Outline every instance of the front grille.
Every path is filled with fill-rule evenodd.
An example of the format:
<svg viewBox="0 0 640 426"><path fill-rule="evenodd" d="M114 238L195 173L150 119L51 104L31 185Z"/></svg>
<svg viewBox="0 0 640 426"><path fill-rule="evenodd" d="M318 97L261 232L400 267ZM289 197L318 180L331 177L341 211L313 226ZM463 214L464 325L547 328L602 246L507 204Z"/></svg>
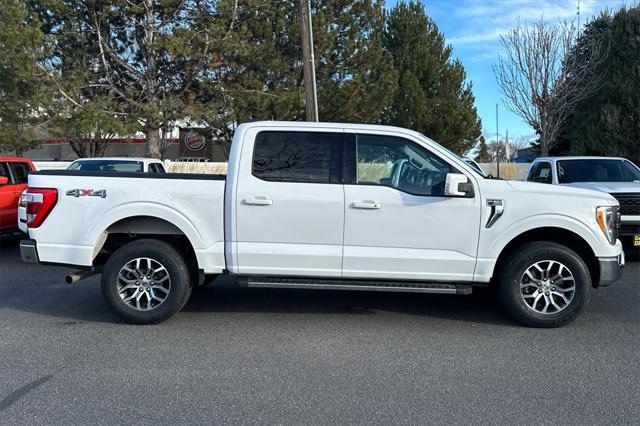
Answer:
<svg viewBox="0 0 640 426"><path fill-rule="evenodd" d="M629 236L640 235L640 225L636 224L621 224L619 230L619 236Z"/></svg>
<svg viewBox="0 0 640 426"><path fill-rule="evenodd" d="M621 211L620 210L621 215L640 215L640 193L615 193L610 195L614 196L618 200L620 205Z"/></svg>

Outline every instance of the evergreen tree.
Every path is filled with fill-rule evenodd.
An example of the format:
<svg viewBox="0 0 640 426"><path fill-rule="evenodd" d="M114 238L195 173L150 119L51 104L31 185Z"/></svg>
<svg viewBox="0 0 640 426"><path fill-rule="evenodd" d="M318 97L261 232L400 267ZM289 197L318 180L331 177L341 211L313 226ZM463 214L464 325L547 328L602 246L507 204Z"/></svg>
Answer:
<svg viewBox="0 0 640 426"><path fill-rule="evenodd" d="M37 127L46 118L45 109L52 94L42 82L42 71L36 66L46 55L46 49L39 21L29 13L22 0L0 0L0 151L14 151L19 157L24 150L34 147L37 136Z"/></svg>
<svg viewBox="0 0 640 426"><path fill-rule="evenodd" d="M479 139L478 146L478 151L474 160L479 163L488 163L492 161L492 157L489 151L489 148L483 135L481 135Z"/></svg>
<svg viewBox="0 0 640 426"><path fill-rule="evenodd" d="M391 55L383 49L382 40L384 28L384 4L380 1L327 0L315 2L313 21L314 39L317 70L319 114L321 121L372 123L378 122L385 107L389 105L395 94L397 83Z"/></svg>
<svg viewBox="0 0 640 426"><path fill-rule="evenodd" d="M193 103L199 99L197 80L210 75L213 57L208 49L218 41L217 36L202 27L202 16L210 16L214 7L213 0L199 0L186 2L177 0L158 1L146 0L135 2L120 0L105 2L62 0L32 1L32 8L40 12L49 36L56 40L55 60L49 62L48 70L51 79L57 79L56 86L59 90L59 96L80 109L88 100L93 105L116 105L117 109L109 112L114 116L125 117L132 123L141 122L147 139L147 155L160 158L160 130L167 123L184 119ZM65 90L69 80L83 83L72 86L81 91L77 97Z"/></svg>
<svg viewBox="0 0 640 426"><path fill-rule="evenodd" d="M389 12L384 39L385 48L392 54L398 81L398 90L391 104L384 112L383 119L385 123L413 129L430 137L454 151L462 154L472 148L481 132L481 123L476 110L470 83L465 82L466 74L459 60L452 60L452 51L432 19L428 17L422 4L412 1L408 3L400 2Z"/></svg>
<svg viewBox="0 0 640 426"><path fill-rule="evenodd" d="M561 131L565 143L569 145L571 154L589 155L623 156L640 165L640 6L629 9L622 8L614 14L606 12L588 24L583 34L578 40L573 60L580 62L586 56L583 51L603 44L607 46L607 55L597 67L594 77L602 79L602 85L598 91L578 102L574 112Z"/></svg>

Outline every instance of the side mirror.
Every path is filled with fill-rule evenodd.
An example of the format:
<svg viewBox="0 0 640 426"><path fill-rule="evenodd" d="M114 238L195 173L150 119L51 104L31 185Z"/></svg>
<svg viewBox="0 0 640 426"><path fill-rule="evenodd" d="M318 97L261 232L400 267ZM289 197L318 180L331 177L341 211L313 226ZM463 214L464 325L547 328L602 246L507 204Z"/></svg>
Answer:
<svg viewBox="0 0 640 426"><path fill-rule="evenodd" d="M449 197L466 197L470 198L474 196L473 187L468 178L464 174L454 173L448 173L446 176L444 196Z"/></svg>
<svg viewBox="0 0 640 426"><path fill-rule="evenodd" d="M3 176L0 176L0 185L4 185L8 184L9 181L7 177Z"/></svg>

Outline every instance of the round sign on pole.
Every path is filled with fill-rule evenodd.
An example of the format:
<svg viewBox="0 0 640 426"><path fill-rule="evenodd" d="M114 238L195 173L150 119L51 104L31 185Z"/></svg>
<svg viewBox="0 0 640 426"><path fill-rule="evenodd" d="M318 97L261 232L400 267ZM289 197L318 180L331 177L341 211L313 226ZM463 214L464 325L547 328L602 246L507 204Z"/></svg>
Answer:
<svg viewBox="0 0 640 426"><path fill-rule="evenodd" d="M187 149L194 152L201 151L205 146L206 141L204 136L197 132L188 132L184 138L184 143Z"/></svg>

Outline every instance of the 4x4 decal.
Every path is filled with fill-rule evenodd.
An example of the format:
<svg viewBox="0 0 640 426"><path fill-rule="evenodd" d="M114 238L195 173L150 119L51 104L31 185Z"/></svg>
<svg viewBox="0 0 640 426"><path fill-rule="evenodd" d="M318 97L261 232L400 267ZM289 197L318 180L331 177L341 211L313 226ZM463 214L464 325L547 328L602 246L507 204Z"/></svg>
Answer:
<svg viewBox="0 0 640 426"><path fill-rule="evenodd" d="M107 194L106 190L102 189L103 190L83 189L74 189L66 192L67 197L68 196L81 197L86 196L90 196L97 197L106 198Z"/></svg>

